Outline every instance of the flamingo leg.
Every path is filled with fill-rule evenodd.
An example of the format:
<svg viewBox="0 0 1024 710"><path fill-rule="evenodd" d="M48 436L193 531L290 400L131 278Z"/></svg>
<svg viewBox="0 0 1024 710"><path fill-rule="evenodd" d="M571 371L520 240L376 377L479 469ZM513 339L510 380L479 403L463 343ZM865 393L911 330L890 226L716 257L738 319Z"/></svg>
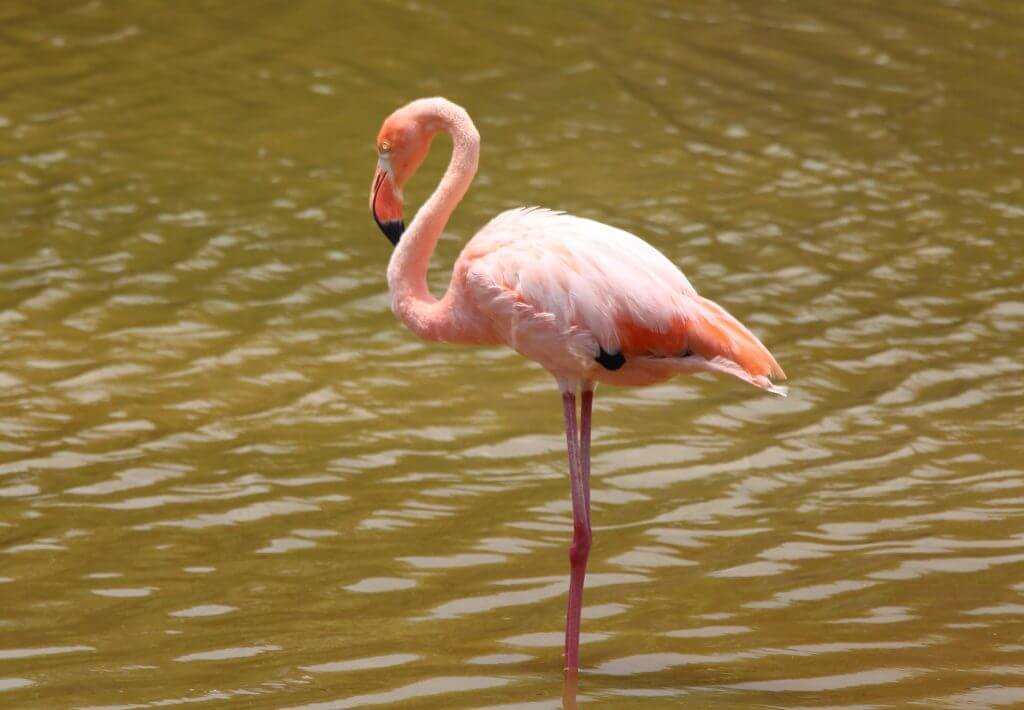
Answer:
<svg viewBox="0 0 1024 710"><path fill-rule="evenodd" d="M575 393L563 391L563 400L568 452L573 520L573 537L570 549L570 581L567 612L565 645L566 669L570 671L579 670L579 645L583 587L587 562L591 543L591 531L589 517L589 497L588 482L584 477L580 448L581 440L577 431ZM587 435L589 451L589 430Z"/></svg>
<svg viewBox="0 0 1024 710"><path fill-rule="evenodd" d="M585 381L581 395L580 444L580 454L581 470L584 486L588 525L589 530L590 506L590 464L591 430L592 409L594 393L593 384Z"/></svg>

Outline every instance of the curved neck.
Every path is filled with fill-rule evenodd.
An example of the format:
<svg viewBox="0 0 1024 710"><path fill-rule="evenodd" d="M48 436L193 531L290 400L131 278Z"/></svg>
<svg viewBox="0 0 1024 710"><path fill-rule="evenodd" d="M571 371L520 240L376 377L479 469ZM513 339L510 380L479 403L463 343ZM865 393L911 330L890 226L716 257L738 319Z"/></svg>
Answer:
<svg viewBox="0 0 1024 710"><path fill-rule="evenodd" d="M477 170L479 155L479 135L466 110L448 102L431 105L429 120L439 129L449 133L453 142L453 152L448 166L438 186L421 208L401 238L390 260L387 275L389 289L392 295L392 309L402 322L421 337L434 340L445 340L444 320L439 307L440 303L430 294L427 283L427 273L430 259L440 235L455 208L467 191Z"/></svg>

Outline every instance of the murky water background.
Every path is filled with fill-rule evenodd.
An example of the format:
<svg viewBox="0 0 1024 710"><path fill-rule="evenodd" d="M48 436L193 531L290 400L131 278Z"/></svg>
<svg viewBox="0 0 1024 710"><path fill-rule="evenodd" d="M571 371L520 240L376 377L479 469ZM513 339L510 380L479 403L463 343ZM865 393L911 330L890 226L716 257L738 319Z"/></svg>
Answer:
<svg viewBox="0 0 1024 710"><path fill-rule="evenodd" d="M469 107L485 139L480 175L439 246L433 277L439 293L461 244L497 210L537 203L608 221L645 236L762 337L793 379L785 402L729 381L685 379L647 390L599 390L595 419L595 542L587 590L579 700L593 707L984 707L1024 703L1024 335L1024 7L1019 2L687 3L292 3L20 2L0 4L0 704L11 707L147 707L227 703L255 707L558 707L570 515L559 398L546 373L506 351L420 344L390 316L383 272L391 249L365 210L379 121L404 100L441 93ZM406 196L415 205L431 190L448 156L443 140Z"/></svg>

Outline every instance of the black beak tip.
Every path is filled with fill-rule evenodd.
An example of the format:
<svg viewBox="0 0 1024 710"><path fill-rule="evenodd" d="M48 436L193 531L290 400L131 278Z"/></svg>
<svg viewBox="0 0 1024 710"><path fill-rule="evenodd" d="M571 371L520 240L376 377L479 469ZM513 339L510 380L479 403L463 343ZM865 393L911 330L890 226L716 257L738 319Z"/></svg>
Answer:
<svg viewBox="0 0 1024 710"><path fill-rule="evenodd" d="M405 230L404 220L388 220L390 221L378 222L378 226L393 246L397 246L401 237Z"/></svg>

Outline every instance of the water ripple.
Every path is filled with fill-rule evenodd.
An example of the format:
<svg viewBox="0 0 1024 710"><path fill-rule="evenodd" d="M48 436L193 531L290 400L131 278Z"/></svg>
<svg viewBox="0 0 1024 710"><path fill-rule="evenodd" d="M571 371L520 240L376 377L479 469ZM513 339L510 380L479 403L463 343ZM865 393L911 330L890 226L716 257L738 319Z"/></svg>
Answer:
<svg viewBox="0 0 1024 710"><path fill-rule="evenodd" d="M1024 314L1022 16L1019 2L728 5L720 2L562 5L392 3L339 9L323 1L239 7L215 0L197 15L170 4L40 6L19 1L1 6L5 90L0 123L0 551L4 564L0 691L12 707L146 707L224 701L279 707L351 707L383 704L528 708L641 705L876 707L898 703L936 707L1010 706L1024 701L1015 628L1024 608L1024 445L1019 438ZM375 130L401 98L442 92L468 106L485 140L478 179L440 239L429 284L440 295L462 243L494 213L518 204L548 204L640 233L767 342L793 378L783 402L704 376L637 390L600 389L596 400L593 467L594 538L584 612L584 673L564 687L560 659L571 518L558 396L547 375L505 348L457 349L418 341L392 318L384 277L391 249L365 214ZM407 220L444 167L443 140L407 188ZM416 53L381 52L381 37L417 37Z"/></svg>

